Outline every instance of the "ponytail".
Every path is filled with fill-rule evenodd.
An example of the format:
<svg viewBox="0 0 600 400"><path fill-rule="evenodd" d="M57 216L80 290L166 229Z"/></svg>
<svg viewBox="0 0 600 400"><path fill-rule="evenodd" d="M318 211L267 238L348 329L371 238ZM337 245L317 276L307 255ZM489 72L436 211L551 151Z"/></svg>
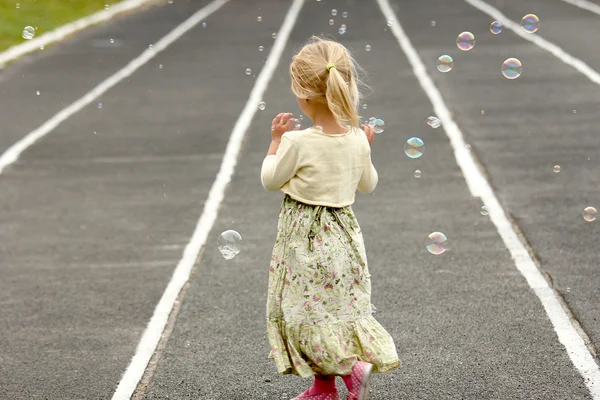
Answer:
<svg viewBox="0 0 600 400"><path fill-rule="evenodd" d="M341 126L348 124L354 128L359 128L359 116L357 111L359 100L359 96L357 86L352 82L352 77L350 74L350 82L346 83L346 81L342 75L337 69L338 68L334 66L329 68L329 74L327 80L325 97L326 96L328 106L335 118L337 124Z"/></svg>

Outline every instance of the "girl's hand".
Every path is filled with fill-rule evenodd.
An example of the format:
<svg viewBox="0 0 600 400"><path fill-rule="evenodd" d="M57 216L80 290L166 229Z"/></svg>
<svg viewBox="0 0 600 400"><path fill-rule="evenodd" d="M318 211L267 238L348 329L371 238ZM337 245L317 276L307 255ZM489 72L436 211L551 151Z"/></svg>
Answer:
<svg viewBox="0 0 600 400"><path fill-rule="evenodd" d="M375 136L374 128L372 126L365 124L361 125L361 126L366 135L370 146L372 146L372 143Z"/></svg>
<svg viewBox="0 0 600 400"><path fill-rule="evenodd" d="M289 118L294 114L290 113L280 113L273 119L272 123L272 127L271 131L272 141L280 142L283 134L290 131L292 125L295 121L295 118ZM300 128L297 126L296 130Z"/></svg>

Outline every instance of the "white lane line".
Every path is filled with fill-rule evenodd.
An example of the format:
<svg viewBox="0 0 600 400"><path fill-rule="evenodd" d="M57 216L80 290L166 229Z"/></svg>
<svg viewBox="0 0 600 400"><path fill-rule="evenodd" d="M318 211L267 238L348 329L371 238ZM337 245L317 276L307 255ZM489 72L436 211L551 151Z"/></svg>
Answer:
<svg viewBox="0 0 600 400"><path fill-rule="evenodd" d="M82 97L55 115L38 128L28 134L5 151L0 157L0 176L7 166L15 162L25 150L54 129L61 123L82 109L124 79L128 77L154 57L155 55L163 50L196 25L203 19L218 9L229 0L216 0L198 11L185 21L153 45L153 49L147 49L123 68L102 82Z"/></svg>
<svg viewBox="0 0 600 400"><path fill-rule="evenodd" d="M587 77L593 82L600 85L600 74L581 60L571 55L558 46L540 36L538 33L531 34L524 31L519 24L511 20L497 9L480 0L464 0L469 4L487 14L494 19L500 21L506 27L522 38L531 42L554 55L566 64L571 66Z"/></svg>
<svg viewBox="0 0 600 400"><path fill-rule="evenodd" d="M135 354L112 399L117 400L129 399L143 375L144 371L158 344L167 323L169 315L182 288L188 280L195 261L209 234L217 217L219 207L224 198L225 190L233 175L244 136L251 123L280 59L286 45L288 38L303 5L305 0L294 0L277 35L277 38L265 65L257 78L255 85L244 108L233 129L218 173L209 193L204 209L189 243L188 243L168 285L142 337Z"/></svg>
<svg viewBox="0 0 600 400"><path fill-rule="evenodd" d="M118 14L141 6L152 0L127 0L111 6L108 10L103 10L70 23L57 28L40 36L22 43L11 47L0 54L0 68L6 63L13 60L23 55L40 49L40 46L49 44L60 40L74 33L84 29L92 25L111 19Z"/></svg>
<svg viewBox="0 0 600 400"><path fill-rule="evenodd" d="M421 86L429 98L433 106L437 117L442 120L442 125L448 137L453 148L456 160L462 171L473 197L480 197L482 201L488 208L489 215L505 245L510 252L517 268L541 302L557 334L559 340L564 346L573 364L580 373L594 400L600 400L600 370L584 341L572 324L567 314L561 305L554 291L548 284L530 256L505 214L503 209L490 185L470 154L466 149L462 133L452 118L450 112L437 88L427 73L424 65L415 49L399 23L399 19L395 15L387 0L377 0L386 19L393 18L395 22L391 28L392 32L397 39L400 46L406 55ZM497 18L503 22L502 18Z"/></svg>
<svg viewBox="0 0 600 400"><path fill-rule="evenodd" d="M598 15L600 15L600 5L594 3L587 0L560 0L566 3L570 4L583 9L589 11Z"/></svg>

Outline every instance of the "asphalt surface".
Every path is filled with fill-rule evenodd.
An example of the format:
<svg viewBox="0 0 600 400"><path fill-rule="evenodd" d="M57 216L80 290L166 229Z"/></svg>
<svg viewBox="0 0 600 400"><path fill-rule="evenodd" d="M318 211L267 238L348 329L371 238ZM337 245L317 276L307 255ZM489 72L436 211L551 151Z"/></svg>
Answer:
<svg viewBox="0 0 600 400"><path fill-rule="evenodd" d="M265 192L258 175L269 142L270 120L281 111L300 112L289 88L287 63L311 34L329 33L353 50L357 59L369 73L372 88L363 115L385 118L387 130L376 138L372 155L381 179L373 195L358 195L354 208L365 236L377 318L395 339L403 366L373 378L372 399L592 399L560 342L539 300L521 276L491 221L480 213L481 202L471 196L442 127L434 130L425 123L433 109L374 1L306 0L265 96L266 110L257 113L245 138L236 171L207 244L192 276L171 334L146 387L137 395L148 399L290 399L310 386L310 380L277 374L266 335L265 313L268 267L282 195ZM229 135L244 105L292 1L231 1L148 63L34 145L0 177L0 399L110 399L192 233L219 168ZM403 27L425 64L506 210L522 230L543 271L547 273L596 347L600 346L600 276L598 272L600 222L584 222L581 211L589 205L600 209L599 124L600 87L554 56L508 31L495 36L488 31L491 18L462 1L391 1ZM0 153L108 77L208 2L175 0L128 15L81 33L11 65L0 73ZM599 71L600 17L557 0L489 0L514 21L533 11L542 21L539 34ZM220 231L235 228L244 238L242 251L234 260L225 261L215 246ZM440 257L429 254L421 242L431 231L445 232L453 247ZM523 75L513 82L501 77L500 64L511 56L523 61ZM426 144L425 156L414 161L403 154L404 141L418 135ZM462 54L455 45L456 34L469 30L478 39L474 49ZM442 75L435 68L435 59L443 53L454 56L454 70ZM336 34L341 22L349 26L345 36ZM417 168L423 172L419 180L412 175Z"/></svg>

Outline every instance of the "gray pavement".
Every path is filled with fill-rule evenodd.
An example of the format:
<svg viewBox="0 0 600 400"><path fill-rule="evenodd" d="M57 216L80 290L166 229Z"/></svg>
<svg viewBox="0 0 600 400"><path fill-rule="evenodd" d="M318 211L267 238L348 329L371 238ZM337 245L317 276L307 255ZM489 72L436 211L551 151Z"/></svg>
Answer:
<svg viewBox="0 0 600 400"><path fill-rule="evenodd" d="M245 139L238 166L167 343L142 397L149 399L290 399L311 383L294 376L279 376L269 355L265 323L267 275L281 195L263 191L258 172L269 142L270 119L280 111L300 112L289 88L287 63L311 34L334 33L368 71L373 89L363 115L384 117L387 130L376 138L372 154L380 175L380 184L372 196L359 195L354 207L365 236L378 319L394 337L404 366L373 378L372 399L592 399L537 299L515 267L493 224L478 212L482 204L471 196L443 131L424 124L433 109L374 1L307 0L264 98L268 108L257 113ZM73 116L29 150L0 176L0 398L97 399L110 398L191 235L220 164L227 140L255 80L243 70L260 71L291 1L248 1L234 0L208 18L206 28L198 26L100 99L102 107L90 106ZM541 263L597 347L600 343L598 252L598 222L586 223L580 215L584 207L598 201L598 86L556 58L507 31L495 37L487 31L491 19L462 1L393 1L398 16L491 181L506 210L518 222ZM174 1L89 30L10 66L0 74L1 151L106 78L209 1ZM557 0L504 1L502 11L516 21L527 12L538 12L543 23L539 33L600 71L594 38L600 36L600 18ZM242 252L230 262L223 259L214 245L219 232L234 228L244 236ZM421 242L432 230L447 233L453 249L438 257L426 252ZM511 56L523 60L523 77L509 82L499 74L501 61ZM427 145L423 158L412 160L403 155L403 143L411 136L421 136ZM460 54L453 41L464 29L474 32L478 43L471 52ZM446 52L456 58L453 72L443 75L435 71L435 59ZM339 10L334 27L328 24L332 7ZM349 26L344 37L335 34L341 22ZM112 37L119 39L115 48L100 45ZM562 165L559 175L551 171L554 164ZM413 177L415 168L423 171L420 180Z"/></svg>

